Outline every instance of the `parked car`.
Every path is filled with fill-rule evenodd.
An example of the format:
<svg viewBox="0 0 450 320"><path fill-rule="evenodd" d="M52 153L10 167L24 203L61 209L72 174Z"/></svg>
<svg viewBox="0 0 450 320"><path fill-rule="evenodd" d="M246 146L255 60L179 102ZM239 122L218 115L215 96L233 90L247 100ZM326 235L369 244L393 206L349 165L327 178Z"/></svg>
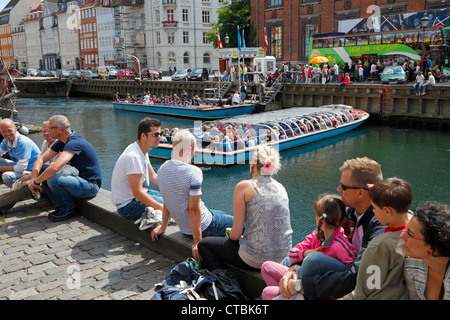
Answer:
<svg viewBox="0 0 450 320"><path fill-rule="evenodd" d="M129 69L120 69L118 72L118 79L135 79L135 74Z"/></svg>
<svg viewBox="0 0 450 320"><path fill-rule="evenodd" d="M390 82L398 83L402 83L402 84L406 83L406 78L407 80L406 74L402 67L403 66L386 66L380 76L381 82L382 83L392 83Z"/></svg>
<svg viewBox="0 0 450 320"><path fill-rule="evenodd" d="M98 69L98 74L104 79L113 79L118 78L118 72L120 69L115 66L100 66Z"/></svg>
<svg viewBox="0 0 450 320"><path fill-rule="evenodd" d="M153 79L158 79L160 76L160 72L153 68L144 68L141 72L141 79L147 79L149 78L148 75L149 74L155 78Z"/></svg>
<svg viewBox="0 0 450 320"><path fill-rule="evenodd" d="M27 76L34 76L34 77L38 75L38 73L36 69L30 68L28 69L27 70Z"/></svg>
<svg viewBox="0 0 450 320"><path fill-rule="evenodd" d="M187 81L187 78L188 76L192 70L190 69L182 69L178 70L172 75L171 80L174 81Z"/></svg>
<svg viewBox="0 0 450 320"><path fill-rule="evenodd" d="M101 77L97 72L90 70L80 70L81 74L81 78L84 79L101 79Z"/></svg>
<svg viewBox="0 0 450 320"><path fill-rule="evenodd" d="M61 76L63 78L69 78L70 76L70 70L69 70L61 69L63 70L58 70L57 72L57 76Z"/></svg>
<svg viewBox="0 0 450 320"><path fill-rule="evenodd" d="M79 70L69 70L69 78L76 79L81 79L81 71Z"/></svg>
<svg viewBox="0 0 450 320"><path fill-rule="evenodd" d="M209 74L207 69L205 68L195 68L197 69L193 69L187 77L187 78L189 81L196 80L201 80L199 81L205 80L209 80Z"/></svg>

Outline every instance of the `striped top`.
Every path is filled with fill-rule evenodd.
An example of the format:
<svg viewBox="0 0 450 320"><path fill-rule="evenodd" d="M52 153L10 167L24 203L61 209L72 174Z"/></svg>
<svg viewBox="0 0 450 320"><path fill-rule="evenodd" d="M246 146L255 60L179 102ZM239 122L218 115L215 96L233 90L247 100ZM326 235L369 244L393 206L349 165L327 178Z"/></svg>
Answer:
<svg viewBox="0 0 450 320"><path fill-rule="evenodd" d="M189 220L189 196L200 196L202 193L201 189L203 178L203 173L199 167L176 160L168 160L160 167L157 173L159 188L165 205L176 222L179 227L181 232L186 235L192 235L192 232ZM202 216L201 231L204 231L210 224L212 220L212 214L200 199L200 205Z"/></svg>
<svg viewBox="0 0 450 320"><path fill-rule="evenodd" d="M428 266L423 260L416 258L406 257L404 263L405 275L409 292L409 300L426 300L424 293L425 291L428 273ZM444 279L444 293L443 300L450 300L450 268L447 268Z"/></svg>

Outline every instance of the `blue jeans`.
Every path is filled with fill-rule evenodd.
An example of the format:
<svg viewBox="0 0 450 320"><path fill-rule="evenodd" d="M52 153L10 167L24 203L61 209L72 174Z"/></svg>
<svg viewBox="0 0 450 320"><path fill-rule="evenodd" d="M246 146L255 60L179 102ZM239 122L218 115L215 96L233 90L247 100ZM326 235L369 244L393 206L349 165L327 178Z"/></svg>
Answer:
<svg viewBox="0 0 450 320"><path fill-rule="evenodd" d="M425 93L426 91L426 89L431 86L433 85L431 83L427 83L427 84L422 85L420 89L420 92L424 91Z"/></svg>
<svg viewBox="0 0 450 320"><path fill-rule="evenodd" d="M233 216L229 215L224 212L220 210L213 210L209 209L209 210L212 214L212 220L210 224L202 233L202 237L206 237L217 236L224 237L225 235L226 228L231 228L233 224Z"/></svg>
<svg viewBox="0 0 450 320"><path fill-rule="evenodd" d="M422 91L422 86L424 85L420 82L418 82L414 84L414 90L420 92Z"/></svg>
<svg viewBox="0 0 450 320"><path fill-rule="evenodd" d="M43 183L45 191L47 192L50 199L54 206L63 212L71 210L75 208L75 204L72 197L84 199L88 198L92 198L96 196L99 190L99 187L96 183L88 181L78 176L56 174Z"/></svg>
<svg viewBox="0 0 450 320"><path fill-rule="evenodd" d="M15 181L19 179L23 174L23 173L16 172L12 171L7 171L9 172L3 172L1 175L1 179L5 185L11 188ZM14 162L8 159L2 158L0 156L0 166L15 166Z"/></svg>
<svg viewBox="0 0 450 320"><path fill-rule="evenodd" d="M316 275L322 275L329 271L341 271L345 270L346 266L344 263L338 260L319 252L314 252L307 255L303 262L301 266L300 272L298 274L299 278L310 277Z"/></svg>
<svg viewBox="0 0 450 320"><path fill-rule="evenodd" d="M136 220L140 218L145 211L145 210L147 206L135 198L131 201L125 206L117 210L119 215L124 218L127 219L132 220ZM148 188L147 192L152 198L160 203L164 203L160 193L161 192L153 190Z"/></svg>

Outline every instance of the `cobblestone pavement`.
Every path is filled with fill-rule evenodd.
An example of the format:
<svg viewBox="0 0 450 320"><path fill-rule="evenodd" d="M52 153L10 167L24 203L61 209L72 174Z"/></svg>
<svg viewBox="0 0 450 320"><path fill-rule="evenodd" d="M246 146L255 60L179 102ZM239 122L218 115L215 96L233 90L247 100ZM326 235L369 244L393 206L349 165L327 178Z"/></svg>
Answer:
<svg viewBox="0 0 450 320"><path fill-rule="evenodd" d="M36 201L32 199L19 203L5 215L0 215L0 300L35 300L42 299L79 300L148 300L154 295L154 284L162 281L176 264L176 262L137 244L114 232L80 216L61 222L51 222L46 216L53 208L47 200ZM0 194L6 190L3 184L0 188Z"/></svg>

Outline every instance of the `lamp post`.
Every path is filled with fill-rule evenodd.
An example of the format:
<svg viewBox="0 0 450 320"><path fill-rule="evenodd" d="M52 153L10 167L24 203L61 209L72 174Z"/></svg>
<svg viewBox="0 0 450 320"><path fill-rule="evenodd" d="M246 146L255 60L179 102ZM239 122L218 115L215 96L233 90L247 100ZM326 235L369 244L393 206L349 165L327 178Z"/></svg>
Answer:
<svg viewBox="0 0 450 320"><path fill-rule="evenodd" d="M225 40L225 44L228 45L230 39L227 33L226 34L226 35L224 39Z"/></svg>
<svg viewBox="0 0 450 320"><path fill-rule="evenodd" d="M423 65L423 63L425 56L425 29L428 25L429 17L428 19L427 13L424 13L424 15L421 19L421 25L423 29L422 42L422 53L421 70L423 74L427 68Z"/></svg>
<svg viewBox="0 0 450 320"><path fill-rule="evenodd" d="M131 57L135 58L138 64L138 70L139 68L138 73L139 81L141 81L141 68L139 59L135 56L133 55L128 55Z"/></svg>

